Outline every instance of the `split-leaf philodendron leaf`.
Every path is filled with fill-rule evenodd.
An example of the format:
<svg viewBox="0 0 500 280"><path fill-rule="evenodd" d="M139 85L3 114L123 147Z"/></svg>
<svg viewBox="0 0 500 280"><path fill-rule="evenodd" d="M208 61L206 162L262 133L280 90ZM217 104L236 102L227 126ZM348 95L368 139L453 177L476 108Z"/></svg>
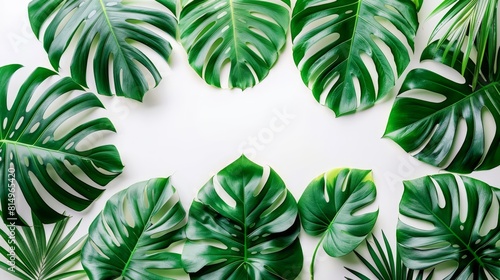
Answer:
<svg viewBox="0 0 500 280"><path fill-rule="evenodd" d="M261 167L243 156L222 170L203 187L190 207L188 223L186 230L187 239L182 256L185 269L190 275L191 279L226 279L230 280L251 279L295 279L302 269L303 255L299 239L300 225L296 201L286 188L280 177L270 167Z"/></svg>
<svg viewBox="0 0 500 280"><path fill-rule="evenodd" d="M36 36L40 38L42 27L47 22L47 27L43 34L43 44L53 67L58 70L64 53L71 52L71 74L73 79L80 84L87 87L88 79L87 75L89 67L93 67L94 78L98 93L105 95L115 94L141 101L149 89L148 76L152 76L156 85L161 81L161 75L153 62L137 45L142 45L155 52L166 61L169 57L171 52L171 46L161 35L154 32L143 24L148 24L159 29L172 37L176 37L177 22L174 16L176 3L172 0L156 0L167 8L158 9L142 7L140 1L94 0L32 0L29 6L29 16L32 28ZM71 41L76 41L76 46L68 50Z"/></svg>
<svg viewBox="0 0 500 280"><path fill-rule="evenodd" d="M70 118L77 116L84 116L89 110L104 107L94 94L79 92L82 88L69 78L63 78L54 82L46 89L39 86L48 80L53 81L55 72L42 68L36 69L24 82L20 87L12 105L8 104L8 90L11 77L23 66L17 65L9 65L0 68L0 151L0 196L4 220L14 221L23 224L16 211L9 211L9 204L15 203L18 207L23 207L19 200L12 201L9 193L16 189L21 191L15 195L20 196L21 192L33 212L44 223L53 223L66 217L55 210L62 205L81 212L87 207L105 190L95 185L104 186L121 173L123 167L118 152L114 146L110 145L95 146L95 142L91 135L97 132L116 130L108 118L93 119L74 127ZM61 204L48 202L55 200ZM15 189L9 187L15 184ZM43 200L48 195L50 199Z"/></svg>
<svg viewBox="0 0 500 280"><path fill-rule="evenodd" d="M317 101L333 110L337 116L348 114L374 105L375 102L385 96L395 84L396 77L402 74L410 61L410 53L404 41L413 49L414 39L418 25L416 6L411 0L391 0L387 1L371 0L298 0L294 8L291 26L293 42L293 56L305 84L312 89L313 94ZM384 25L392 25L405 37L403 42ZM393 57L388 57L382 46L390 48ZM394 59L396 70L392 68L390 60Z"/></svg>
<svg viewBox="0 0 500 280"><path fill-rule="evenodd" d="M150 280L173 279L168 276L168 272L173 269L182 269L182 263L180 254L168 251L167 248L173 243L184 239L184 229L186 213L180 202L175 189L167 178L159 178L135 184L113 196L106 204L103 210L93 222L89 229L89 237L82 250L82 264L90 279L116 279L133 280L146 279Z"/></svg>
<svg viewBox="0 0 500 280"><path fill-rule="evenodd" d="M368 170L346 169L334 169L314 179L308 186L301 197L298 204L302 225L307 233L314 236L321 236L321 239L316 247L311 264L311 276L314 277L314 262L318 248L322 245L327 254L333 257L343 256L351 252L363 241L373 228L378 216L378 210L362 214L356 213L373 204L376 198L376 188L372 178L372 173Z"/></svg>
<svg viewBox="0 0 500 280"><path fill-rule="evenodd" d="M480 78L477 87L473 90L472 83L475 64L469 60L464 82L457 82L425 69L415 69L409 73L404 82L393 106L386 129L385 136L391 139L401 146L406 152L416 152L413 156L422 161L454 172L469 173L475 170L487 170L500 165L500 129L500 93L500 72L495 69L496 60L489 59L497 53L497 48L489 50L484 58L483 67L483 74ZM458 58L458 63L453 63L452 51L445 55L445 46L438 47L433 43L425 49L422 55L422 60L436 60L453 67L458 71L461 65L462 55Z"/></svg>
<svg viewBox="0 0 500 280"><path fill-rule="evenodd" d="M450 261L456 264L456 268L444 279L481 279L500 278L500 216L498 210L498 206L500 202L500 190L475 179L463 176L455 176L451 174L441 174L404 182L405 188L400 205L400 214L416 221L401 219L398 224L397 239L402 258L407 267L414 269L425 269Z"/></svg>
<svg viewBox="0 0 500 280"><path fill-rule="evenodd" d="M229 65L228 87L244 89L253 86L266 77L278 58L279 53L286 41L286 34L290 20L290 0L182 0L182 9L179 23L182 43L187 51L189 58L189 62L194 69L208 84L221 87L221 80L227 78L223 76L223 69Z"/></svg>

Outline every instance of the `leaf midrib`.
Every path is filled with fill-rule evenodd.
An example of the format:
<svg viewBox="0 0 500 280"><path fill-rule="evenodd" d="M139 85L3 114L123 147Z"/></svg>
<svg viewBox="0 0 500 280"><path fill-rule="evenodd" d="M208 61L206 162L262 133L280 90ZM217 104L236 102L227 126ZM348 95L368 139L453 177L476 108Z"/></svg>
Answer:
<svg viewBox="0 0 500 280"><path fill-rule="evenodd" d="M233 27L232 29L233 35L233 41L235 57L237 62L239 63L239 57L237 39L236 24L234 8L233 0L228 0L229 7L230 11L231 22Z"/></svg>
<svg viewBox="0 0 500 280"><path fill-rule="evenodd" d="M111 22L109 18L107 10L104 4L103 0L98 0L102 10L103 14L104 17L109 28L111 34L118 48L117 47L120 56L124 58L128 57L123 53L123 52L121 44L114 30L114 27ZM129 70L129 72L133 72L134 71L130 71L129 60L127 59L123 59L124 62L125 60L125 64ZM120 81L115 81L115 83L118 83L122 81Z"/></svg>

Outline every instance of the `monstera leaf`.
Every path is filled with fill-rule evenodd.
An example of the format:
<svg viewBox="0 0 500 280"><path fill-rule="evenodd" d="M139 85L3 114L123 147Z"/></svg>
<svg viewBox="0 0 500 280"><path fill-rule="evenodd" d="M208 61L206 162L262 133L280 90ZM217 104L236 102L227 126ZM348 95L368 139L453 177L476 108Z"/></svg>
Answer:
<svg viewBox="0 0 500 280"><path fill-rule="evenodd" d="M190 207L188 223L186 230L188 240L185 245L182 256L185 269L190 275L191 279L295 279L302 269L303 255L299 239L300 225L296 203L293 197L287 190L281 178L270 168L257 165L243 156L222 170L203 187Z"/></svg>
<svg viewBox="0 0 500 280"><path fill-rule="evenodd" d="M103 107L98 98L90 93L76 94L75 90L81 90L81 87L68 78L59 79L44 91L39 85L56 74L52 71L41 68L36 69L21 86L12 105L8 106L8 91L9 83L13 75L22 66L18 65L9 65L0 68L0 122L0 196L4 220L14 221L23 224L15 209L23 206L17 198L21 193L15 191L20 189L26 201L38 218L44 223L53 223L66 217L54 210L61 205L80 211L88 207L104 190L96 185L104 186L121 173L123 167L118 152L114 146L108 145L86 148L90 141L95 142L90 136L97 132L114 131L113 124L106 118L94 119L72 128L71 116L82 116L91 109ZM35 92L41 96L35 98Z"/></svg>
<svg viewBox="0 0 500 280"><path fill-rule="evenodd" d="M89 237L82 250L82 263L90 279L146 279L150 280L161 279L172 279L163 274L172 269L182 269L181 255L166 250L171 244L184 238L185 213L175 189L171 185L169 179L159 178L136 184L114 195L106 204L104 209L93 222L89 229Z"/></svg>
<svg viewBox="0 0 500 280"><path fill-rule="evenodd" d="M446 42L448 50L453 47L453 56L455 61L462 52L462 47L464 47L463 53L465 58L462 62L461 74L464 74L467 70L467 63L470 58L474 58L477 63L473 70L472 87L475 88L477 84L482 66L484 56L488 47L488 41L496 41L497 16L498 0L477 0L473 1L467 0L443 0L441 4L433 11L434 15L445 10L448 10L441 19L431 35L431 38L436 38L438 34L443 33L441 38L437 41L440 45Z"/></svg>
<svg viewBox="0 0 500 280"><path fill-rule="evenodd" d="M466 177L456 177L451 174L441 174L404 182L405 188L400 205L400 214L415 220L417 222L399 221L397 233L398 244L403 261L411 269L425 269L444 262L453 261L457 265L455 270L444 279L488 279L488 275L496 279L500 279L500 216L497 209L500 201L500 190L480 181ZM466 189L462 193L461 188Z"/></svg>
<svg viewBox="0 0 500 280"><path fill-rule="evenodd" d="M299 69L304 83L311 88L314 96L320 103L330 108L339 116L372 106L376 101L385 96L394 85L396 77L402 74L409 63L410 57L407 47L402 41L385 26L384 21L392 25L404 35L406 43L413 49L414 39L418 25L416 7L412 0L391 0L387 1L369 0L298 0L293 12L291 27L293 42L293 55L295 62ZM396 67L395 72L392 68L390 59L383 51L384 45L389 48L393 56Z"/></svg>
<svg viewBox="0 0 500 280"><path fill-rule="evenodd" d="M183 8L180 17L180 24L181 41L187 51L189 58L189 62L194 69L208 84L221 87L221 80L227 78L222 75L225 66L229 64L228 86L244 89L253 86L267 76L271 68L277 60L280 49L284 46L290 19L290 0L181 0Z"/></svg>
<svg viewBox="0 0 500 280"><path fill-rule="evenodd" d="M378 211L361 214L356 213L374 202L376 197L376 189L372 177L371 171L352 169L335 169L318 177L311 182L304 192L298 203L302 225L307 233L314 236L321 235L321 239L316 247L311 264L311 279L314 279L314 265L316 254L321 244L323 248L331 257L338 257L343 256L351 252L363 241L373 228L378 216Z"/></svg>
<svg viewBox="0 0 500 280"><path fill-rule="evenodd" d="M0 268L20 279L27 280L47 280L64 279L68 278L73 279L77 276L85 276L84 270L71 270L71 267L80 262L80 252L86 236L82 237L73 243L70 242L77 231L80 223L75 226L65 235L65 231L69 218L66 218L57 222L52 229L49 238L47 239L45 227L35 215L32 215L33 223L33 227L24 227L20 228L7 223L7 231L0 230L0 235L8 246L4 247L0 247L1 254L9 261L6 262L0 261Z"/></svg>
<svg viewBox="0 0 500 280"><path fill-rule="evenodd" d="M432 270L424 279L425 270L417 270L409 269L404 265L398 250L396 253L396 259L394 256L393 250L384 232L382 230L383 242L384 247L379 240L374 236L372 236L373 242L375 246L366 241L367 248L369 252L369 257L371 261L355 251L356 256L360 259L364 266L369 269L372 274L379 280L426 280L431 280L434 273ZM349 272L354 274L359 280L369 280L373 279L354 269L346 268ZM346 277L347 280L352 280L352 278Z"/></svg>
<svg viewBox="0 0 500 280"><path fill-rule="evenodd" d="M171 45L158 34L147 28L143 24L148 24L157 28L175 38L177 22L172 13L175 13L175 2L171 0L156 0L169 9L154 9L134 5L137 1L103 0L33 0L29 6L29 16L32 28L36 36L40 38L43 23L48 24L43 36L43 45L49 56L50 61L55 70L59 69L62 55L66 52L72 53L71 68L72 78L80 84L86 87L88 82L87 71L90 67L87 62L92 60L94 78L98 93L105 95L112 95L113 93L140 101L149 89L147 78L149 74L154 78L156 85L160 82L161 76L155 65L147 55L137 47L137 43L154 51L165 60L169 58L171 51ZM72 40L77 41L74 49L67 49Z"/></svg>
<svg viewBox="0 0 500 280"><path fill-rule="evenodd" d="M469 173L475 170L487 170L500 165L500 130L495 128L500 126L500 97L498 93L500 85L500 72L495 69L495 62L488 59L490 55L486 55L483 65L483 74L476 88L471 88L475 64L469 60L464 83L457 82L425 69L415 69L410 72L403 83L399 94L393 106L386 129L385 136L393 140L408 152L415 152L414 156L418 159L425 162L454 172ZM422 60L436 60L459 69L461 63L454 63L450 53L446 54L445 47L434 44L426 48L422 56ZM465 137L459 134L461 123L466 130ZM487 125L487 117L493 120L495 126ZM405 92L414 93L408 96ZM463 59L463 54L459 59ZM458 152L454 151L458 147Z"/></svg>

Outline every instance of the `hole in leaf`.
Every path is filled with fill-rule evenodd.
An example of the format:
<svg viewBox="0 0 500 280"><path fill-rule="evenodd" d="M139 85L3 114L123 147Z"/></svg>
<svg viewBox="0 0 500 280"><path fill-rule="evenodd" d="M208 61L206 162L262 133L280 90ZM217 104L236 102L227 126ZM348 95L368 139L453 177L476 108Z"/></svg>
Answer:
<svg viewBox="0 0 500 280"><path fill-rule="evenodd" d="M266 184L269 178L270 174L270 167L268 166L263 166L263 172L260 180L259 183L255 189L253 193L253 196L256 197L259 195Z"/></svg>
<svg viewBox="0 0 500 280"><path fill-rule="evenodd" d="M422 89L414 89L416 90L411 90L404 92L397 97L402 98L411 98L428 102L435 103L441 103L443 102L447 99L444 95L426 90Z"/></svg>
<svg viewBox="0 0 500 280"><path fill-rule="evenodd" d="M269 208L266 209L260 216L260 218L264 218L265 217L274 211L279 207L280 207L285 200L287 196L288 193L285 188L279 195Z"/></svg>
<svg viewBox="0 0 500 280"><path fill-rule="evenodd" d="M214 189L217 194L223 202L232 208L235 208L237 204L234 198L233 199L222 186L219 181L216 175L213 178L213 183Z"/></svg>

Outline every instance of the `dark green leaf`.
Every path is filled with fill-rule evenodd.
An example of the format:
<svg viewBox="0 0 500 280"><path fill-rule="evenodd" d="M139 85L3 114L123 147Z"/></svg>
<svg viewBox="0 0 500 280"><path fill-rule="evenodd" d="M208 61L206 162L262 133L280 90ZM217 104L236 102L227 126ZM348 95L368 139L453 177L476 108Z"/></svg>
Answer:
<svg viewBox="0 0 500 280"><path fill-rule="evenodd" d="M95 0L32 0L29 6L29 15L32 29L39 38L42 25L47 23L48 25L43 35L43 43L53 67L58 71L62 55L66 52L72 52L71 71L72 78L82 85L87 86L88 79L87 74L89 67L93 67L94 78L98 93L105 95L115 94L141 101L144 95L149 89L147 76L151 75L154 79L156 85L160 82L161 76L155 65L147 55L137 47L137 43L154 51L166 61L169 57L171 52L171 45L158 34L143 25L148 24L157 28L175 38L177 25L173 10L148 8L135 5L137 1ZM158 0L158 2L170 9L175 9L175 4L173 0ZM66 50L72 40L76 40L76 47L72 50ZM96 48L95 54L91 55L92 48ZM91 66L87 63L92 60Z"/></svg>
<svg viewBox="0 0 500 280"><path fill-rule="evenodd" d="M295 279L302 269L303 255L299 239L300 225L296 201L286 188L280 177L271 168L258 166L245 157L241 157L214 176L200 191L190 207L188 225L186 231L188 240L185 245L182 257L185 269L190 275L191 279L267 279Z"/></svg>
<svg viewBox="0 0 500 280"><path fill-rule="evenodd" d="M166 250L171 244L184 238L185 212L180 202L176 191L170 183L169 179L159 178L135 184L113 196L106 204L104 209L89 227L89 237L82 250L82 263L86 272L91 279L116 279L122 277L126 280L133 280L146 279L150 280L161 279L174 279L163 275L173 269L182 269L181 255Z"/></svg>
<svg viewBox="0 0 500 280"><path fill-rule="evenodd" d="M500 218L497 208L491 206L500 202L500 191L480 181L467 177L456 177L451 174L441 174L404 182L405 188L400 205L400 214L420 223L399 220L397 235L398 244L402 259L407 266L413 269L426 269L445 262L451 261L457 264L456 269L449 275L445 279L476 279L487 279L487 275L491 276L496 279L500 278L500 232L499 228ZM487 222L489 216L493 217L491 222ZM464 192L459 191L463 184Z"/></svg>
<svg viewBox="0 0 500 280"><path fill-rule="evenodd" d="M75 127L60 129L71 124L71 117L87 113L92 109L104 107L94 94L77 92L82 88L69 78L63 78L54 82L44 91L38 86L56 74L52 71L41 68L36 69L22 84L11 107L8 107L7 99L9 83L13 75L22 66L18 65L9 65L0 68L0 121L0 185L0 196L4 219L15 219L22 225L16 211L8 211L9 203L9 194L13 189L17 198L23 195L31 209L43 223L53 223L65 217L58 213L51 204L43 199L39 187L43 187L45 193L69 208L79 211L85 210L104 190L94 185L104 186L121 173L123 167L118 152L113 145L105 145L86 149L84 144L91 140L88 135L103 131L114 131L114 127L108 119L104 118L90 120ZM16 178L15 188L10 188L8 179ZM18 208L24 206L15 197ZM34 98L35 92L41 93L40 97Z"/></svg>
<svg viewBox="0 0 500 280"><path fill-rule="evenodd" d="M230 67L228 84L230 88L234 87L244 89L251 87L266 77L277 60L280 50L286 42L286 34L290 20L290 0L182 0L182 9L179 23L182 43L187 51L189 58L189 62L194 69L208 84L221 87L222 72L227 63Z"/></svg>
<svg viewBox="0 0 500 280"><path fill-rule="evenodd" d="M312 89L313 94L317 101L333 110L339 116L372 106L378 100L385 96L394 85L396 76L400 76L410 62L410 55L405 43L383 25L387 24L392 25L403 34L408 44L412 49L414 44L413 40L418 26L417 14L415 4L410 0L391 0L387 1L371 0L298 0L294 9L291 27L293 42L293 54L295 62L299 69L304 83ZM395 72L391 66L390 59L379 45L384 45L391 50L396 67ZM371 70L370 64L374 65L375 69ZM355 89L358 84L360 93ZM372 61L368 65L365 61Z"/></svg>
<svg viewBox="0 0 500 280"><path fill-rule="evenodd" d="M454 172L469 173L475 170L485 170L493 168L500 164L500 131L493 126L487 126L484 119L488 114L494 120L496 127L500 127L500 85L499 72L484 72L484 76L487 80L481 79L475 90L472 89L472 80L475 64L469 60L464 84L449 79L429 70L421 69L412 70L405 79L391 112L387 126L385 136L395 141L407 152L416 152L414 156L418 159L425 162ZM450 54L445 54L444 46L438 47L434 44L426 48L421 58L442 61L448 65L456 67ZM461 140L459 133L460 121L466 129L465 139ZM495 61L488 61L484 63L486 69L494 69ZM460 147L457 153L453 154L454 147ZM461 54L459 61L464 58ZM406 92L413 93L408 96ZM485 60L490 56L486 55Z"/></svg>

